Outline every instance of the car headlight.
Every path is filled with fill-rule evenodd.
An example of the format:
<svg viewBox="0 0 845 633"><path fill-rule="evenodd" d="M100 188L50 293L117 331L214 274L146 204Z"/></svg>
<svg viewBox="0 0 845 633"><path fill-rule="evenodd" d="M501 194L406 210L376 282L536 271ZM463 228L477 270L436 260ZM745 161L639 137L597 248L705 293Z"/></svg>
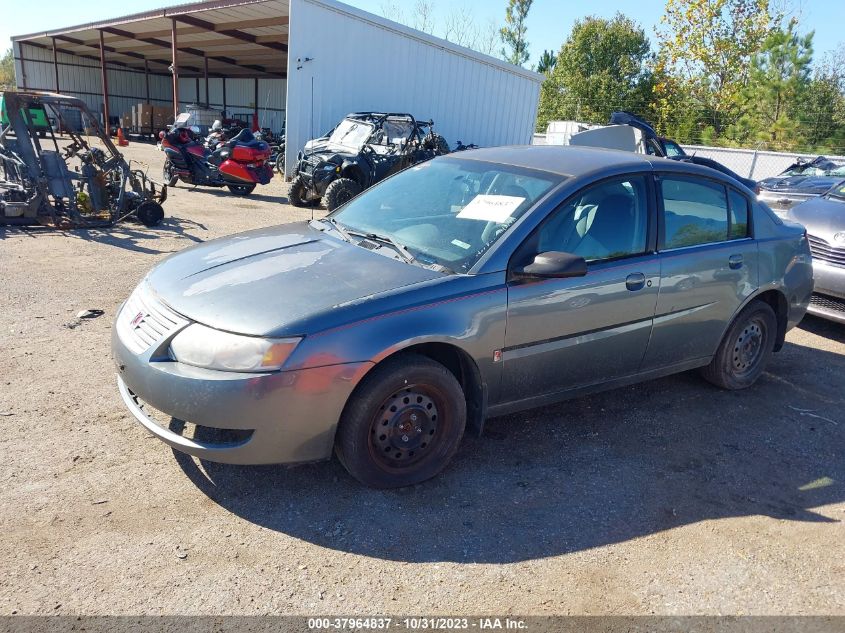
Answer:
<svg viewBox="0 0 845 633"><path fill-rule="evenodd" d="M211 369L236 372L264 372L280 370L301 339L297 338L269 339L249 336L237 335L210 328L200 324L192 324L179 333L172 341L170 347L171 357L181 363Z"/></svg>

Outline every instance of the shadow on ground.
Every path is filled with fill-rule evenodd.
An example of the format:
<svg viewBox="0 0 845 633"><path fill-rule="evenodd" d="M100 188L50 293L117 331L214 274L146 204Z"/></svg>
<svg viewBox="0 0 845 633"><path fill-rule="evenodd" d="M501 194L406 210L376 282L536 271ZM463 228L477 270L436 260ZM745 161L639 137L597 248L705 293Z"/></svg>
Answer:
<svg viewBox="0 0 845 633"><path fill-rule="evenodd" d="M632 539L700 521L735 516L760 515L791 521L834 522L812 510L822 505L845 501L845 461L841 449L845 435L842 393L845 357L839 355L789 343L757 385L745 392L723 392L690 373L489 421L483 438L466 437L458 455L444 473L434 480L405 490L379 491L362 488L335 461L289 469L282 467L243 467L201 462L177 452L175 457L189 478L212 500L244 519L324 547L390 560L502 563L552 556ZM823 384L803 369L809 364L828 364L831 379Z"/></svg>
<svg viewBox="0 0 845 633"><path fill-rule="evenodd" d="M182 239L199 244L205 240L197 234L208 230L205 225L188 219L166 215L161 223L154 227L147 227L130 220L120 222L110 227L83 229L62 229L40 226L0 227L0 238L15 233L35 238L40 236L61 234L67 237L106 244L118 248L146 254L158 254L176 252L180 248L164 250L156 248L156 240L164 237Z"/></svg>

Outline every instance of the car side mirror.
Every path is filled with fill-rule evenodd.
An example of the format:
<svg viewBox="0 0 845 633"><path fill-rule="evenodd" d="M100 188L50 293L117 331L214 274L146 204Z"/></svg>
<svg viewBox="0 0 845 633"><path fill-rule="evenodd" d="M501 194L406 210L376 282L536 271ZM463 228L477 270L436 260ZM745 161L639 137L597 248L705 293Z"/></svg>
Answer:
<svg viewBox="0 0 845 633"><path fill-rule="evenodd" d="M548 251L537 254L531 263L517 267L512 271L517 278L561 278L582 277L587 274L587 265L584 258L570 253L555 251Z"/></svg>

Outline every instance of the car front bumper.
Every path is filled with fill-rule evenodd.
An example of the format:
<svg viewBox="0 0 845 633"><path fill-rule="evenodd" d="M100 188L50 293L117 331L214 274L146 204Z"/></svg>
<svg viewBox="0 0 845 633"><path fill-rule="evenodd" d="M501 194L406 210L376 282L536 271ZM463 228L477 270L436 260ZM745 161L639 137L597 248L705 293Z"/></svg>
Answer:
<svg viewBox="0 0 845 633"><path fill-rule="evenodd" d="M814 287L814 294L808 309L808 313L841 323L845 323L845 267L833 265L814 257L813 261Z"/></svg>
<svg viewBox="0 0 845 633"><path fill-rule="evenodd" d="M155 360L150 351L138 354L126 347L117 328L113 328L112 349L118 372L118 387L126 407L147 430L173 448L202 459L233 464L301 463L331 458L336 428L343 408L352 391L371 363L352 363L262 374L244 374L203 369L168 360ZM193 438L185 437L171 424L167 427L157 421L150 407L174 419L199 425ZM201 439L200 428L234 430L240 439L219 441Z"/></svg>

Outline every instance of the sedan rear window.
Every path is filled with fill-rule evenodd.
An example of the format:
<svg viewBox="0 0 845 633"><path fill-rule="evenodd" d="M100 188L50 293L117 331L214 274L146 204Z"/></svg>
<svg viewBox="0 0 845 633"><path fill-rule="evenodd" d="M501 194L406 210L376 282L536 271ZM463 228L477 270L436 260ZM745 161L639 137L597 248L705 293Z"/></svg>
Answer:
<svg viewBox="0 0 845 633"><path fill-rule="evenodd" d="M686 179L667 177L660 180L664 206L665 249L678 248L710 243L722 242L728 240L728 207L725 188L720 185Z"/></svg>

